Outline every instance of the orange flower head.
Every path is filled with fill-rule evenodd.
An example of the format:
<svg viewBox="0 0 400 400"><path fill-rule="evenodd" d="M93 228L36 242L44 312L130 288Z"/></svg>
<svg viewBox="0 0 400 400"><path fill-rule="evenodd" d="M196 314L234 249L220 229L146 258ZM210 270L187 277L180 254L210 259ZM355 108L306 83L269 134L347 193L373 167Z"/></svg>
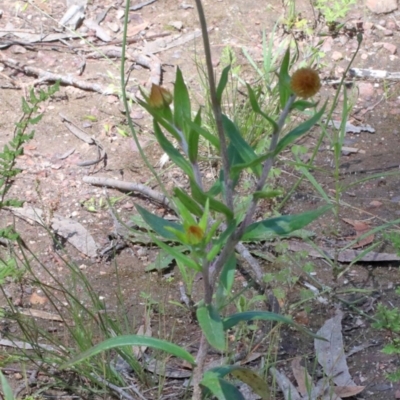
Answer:
<svg viewBox="0 0 400 400"><path fill-rule="evenodd" d="M158 85L152 84L151 91L148 101L148 102L151 107L158 108L162 108L170 105L172 101L173 98L171 93L166 89Z"/></svg>
<svg viewBox="0 0 400 400"><path fill-rule="evenodd" d="M188 238L189 243L192 244L196 244L200 243L204 236L204 232L203 231L200 227L195 225L192 225L188 227L186 231Z"/></svg>
<svg viewBox="0 0 400 400"><path fill-rule="evenodd" d="M320 79L318 73L314 69L308 68L302 68L295 71L292 76L291 81L291 88L294 93L299 97L305 99L313 96L320 90L321 84Z"/></svg>

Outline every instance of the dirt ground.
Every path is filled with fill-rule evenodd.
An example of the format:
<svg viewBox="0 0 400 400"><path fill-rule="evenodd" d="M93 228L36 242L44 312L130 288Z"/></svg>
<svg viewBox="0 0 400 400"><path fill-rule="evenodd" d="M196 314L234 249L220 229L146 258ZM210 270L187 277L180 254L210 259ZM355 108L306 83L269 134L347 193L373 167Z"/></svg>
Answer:
<svg viewBox="0 0 400 400"><path fill-rule="evenodd" d="M64 84L52 99L42 104L43 119L35 128L35 137L25 147L24 155L18 158L18 165L23 171L16 179L10 194L26 201L28 205L44 210L46 219L56 215L79 222L93 236L99 252L109 245L116 225L106 205L104 189L84 182L85 176L100 177L145 184L157 190L157 184L145 166L132 139L120 133L128 130L120 97ZM111 47L120 45L123 5L119 2L93 0L87 5L86 18L94 20L108 10L101 25L111 40L111 44L99 39L100 33L84 24L80 31L87 39L62 39L49 42L34 40L34 34L61 32L58 25L67 8L63 1L33 1L23 11L14 0L3 0L0 5L0 102L2 111L0 119L0 149L12 138L15 123L21 116L21 97L26 95L32 86L47 87L33 71L43 70L105 88L119 87L120 59L111 56ZM140 243L132 243L112 257L89 257L65 242L68 256L86 275L101 299L111 308L115 307L118 289L122 293L134 333L141 323L148 300L164 307L162 315L154 317L153 330L161 336L173 326L176 343L198 342L196 326L180 308L168 302L180 301L178 272L174 269L161 272L145 272L146 266L156 258L156 251ZM198 32L198 18L192 3L179 0L159 0L130 13L128 36L132 39L129 47L132 57L125 65L130 74L127 91L135 95L140 87L158 79L157 62L162 64L162 85L172 88L176 66L181 68L195 102L204 106L204 89L199 79L197 66L203 62L201 37L187 39L188 35ZM400 137L400 86L397 80L365 78L353 80L350 98L354 105L349 121L357 126L371 125L375 132L346 133L345 145L359 152L341 156L340 181L344 186L368 176L398 170ZM280 2L273 0L267 5L261 0L220 0L203 2L208 19L214 63L218 71L223 51L228 46L235 52L243 79L254 80L254 71L242 53L243 47L258 62L262 62L262 34L272 32L277 19L286 13ZM347 359L354 382L367 387L357 398L381 400L399 398L400 385L391 383L384 377L398 362L395 358L380 353L386 336L372 329L368 319L354 314L354 310L344 307L343 332L347 351L357 345L371 344ZM398 72L398 55L396 49L400 49L400 11L376 16L359 3L347 15L348 26L363 26L364 41L352 67ZM395 174L366 181L343 192L340 218L364 221L371 228L400 218L400 193L399 176ZM329 80L340 79L357 45L356 37L350 33L316 37L316 32L327 33L326 24L320 21L311 36L301 29L291 30L297 39L303 60L310 45L322 40L320 70L324 83L321 96L332 100L336 90ZM361 262L351 267L337 284L341 289L360 288L373 290L361 308L369 316L375 314L377 302L400 306L394 291L400 280L397 262ZM60 282L68 281L70 271L60 259L53 241L42 226L14 216L11 211L1 210L0 228L13 223L31 250ZM137 105L132 105L131 115L147 155L169 189L187 186L178 169L168 164L161 169L159 162L162 152L154 140L150 121ZM115 209L124 222L136 213L134 202L165 217L170 212L166 207L144 196L108 188L107 196L115 201ZM318 233L315 242L318 246L331 247L356 234L354 228L344 222L338 227L332 227L332 215L320 218L311 229ZM286 214L312 209L324 203L320 195L305 180L296 190L281 211ZM317 156L315 177L327 193L334 196L333 155L327 139ZM37 288L10 284L4 288L16 306L50 311L49 303L35 302L32 297ZM279 368L286 369L286 360L313 352L312 344L292 335L293 342L283 333ZM96 146L86 143L70 132L60 113L102 144L107 154L107 161L85 167L76 164L97 158ZM307 319L306 325L315 332L333 313L333 303L329 307L313 304L313 314L319 317ZM332 269L321 261L310 258L317 266L316 277L326 285L334 285ZM277 163L283 170L278 184L288 188L300 174L281 160ZM296 2L296 8L303 18L313 21L313 12L308 3ZM317 142L317 128L302 142L311 153ZM110 56L97 58L88 42ZM186 42L169 47L169 41L176 37L184 37ZM298 299L299 287L294 286L286 299ZM44 280L50 278L38 263L36 274ZM287 36L280 24L276 44ZM383 244L373 251L394 253ZM18 385L18 376L8 374L14 386ZM18 67L10 68L10 59L18 61ZM265 271L280 269L265 263ZM5 257L8 249L0 246L0 253ZM137 54L146 55L147 67ZM32 73L23 70L23 66L32 68ZM380 240L383 234L377 233L375 240ZM340 114L334 114L334 119L340 120ZM215 172L210 167L210 180ZM26 34L18 37L13 32Z"/></svg>

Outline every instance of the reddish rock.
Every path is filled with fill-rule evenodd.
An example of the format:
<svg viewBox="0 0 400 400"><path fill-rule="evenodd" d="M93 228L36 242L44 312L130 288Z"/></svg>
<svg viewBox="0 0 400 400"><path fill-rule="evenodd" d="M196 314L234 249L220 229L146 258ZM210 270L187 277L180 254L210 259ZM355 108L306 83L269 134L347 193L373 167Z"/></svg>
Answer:
<svg viewBox="0 0 400 400"><path fill-rule="evenodd" d="M370 202L370 206L373 207L377 208L382 206L382 202L375 200L374 200Z"/></svg>
<svg viewBox="0 0 400 400"><path fill-rule="evenodd" d="M337 51L335 51L333 52L331 57L333 61L338 61L342 59L343 59L343 54Z"/></svg>
<svg viewBox="0 0 400 400"><path fill-rule="evenodd" d="M368 82L360 82L358 86L359 92L359 97L363 100L369 100L373 98L374 94L374 85Z"/></svg>
<svg viewBox="0 0 400 400"><path fill-rule="evenodd" d="M391 43L385 43L387 42L383 43L383 47L390 52L391 55L396 54L397 50L397 49L396 45L395 45Z"/></svg>
<svg viewBox="0 0 400 400"><path fill-rule="evenodd" d="M366 0L366 5L369 9L371 11L374 13L378 14L385 13L389 13L395 10L397 10L398 6L397 5L397 0Z"/></svg>

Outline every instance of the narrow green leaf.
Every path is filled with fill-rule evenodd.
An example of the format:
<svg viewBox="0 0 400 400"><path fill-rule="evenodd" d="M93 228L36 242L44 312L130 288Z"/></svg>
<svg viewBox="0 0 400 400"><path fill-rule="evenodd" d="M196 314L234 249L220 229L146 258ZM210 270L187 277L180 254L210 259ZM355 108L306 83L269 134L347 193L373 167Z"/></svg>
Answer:
<svg viewBox="0 0 400 400"><path fill-rule="evenodd" d="M220 316L217 310L212 305L204 306L198 306L196 313L198 321L202 330L210 345L217 349L221 351L225 351L226 347L226 342L223 324Z"/></svg>
<svg viewBox="0 0 400 400"><path fill-rule="evenodd" d="M223 287L227 293L230 293L234 282L234 277L236 269L236 265L237 261L234 253L234 251L223 267L223 268L220 275L220 283Z"/></svg>
<svg viewBox="0 0 400 400"><path fill-rule="evenodd" d="M144 208L139 205L135 204L137 210L144 220L150 227L153 230L158 234L163 237L170 240L177 240L174 234L165 228L168 227L175 229L179 231L184 232L182 225L166 220L156 215L151 213Z"/></svg>
<svg viewBox="0 0 400 400"><path fill-rule="evenodd" d="M206 140L213 146L218 150L220 149L220 145L219 140L216 136L213 135L205 129L203 128L199 125L194 122L187 120L186 122L188 127L196 132Z"/></svg>
<svg viewBox="0 0 400 400"><path fill-rule="evenodd" d="M7 380L2 373L1 371L0 374L0 379L4 400L14 400L14 397L12 389Z"/></svg>
<svg viewBox="0 0 400 400"><path fill-rule="evenodd" d="M278 196L282 196L283 194L282 190L268 190L264 191L256 191L253 193L253 197L257 199L267 198L268 199L273 198Z"/></svg>
<svg viewBox="0 0 400 400"><path fill-rule="evenodd" d="M292 108L300 111L304 111L307 109L316 107L318 103L314 103L304 100L298 100L293 103Z"/></svg>
<svg viewBox="0 0 400 400"><path fill-rule="evenodd" d="M189 159L192 163L197 162L198 155L198 151L199 137L200 135L198 131L192 128L190 128L188 140L188 153ZM195 124L200 127L201 127L201 110L200 108L194 120L194 124Z"/></svg>
<svg viewBox="0 0 400 400"><path fill-rule="evenodd" d="M254 161L257 157L252 147L244 140L235 124L225 115L222 115L222 121L225 133L229 138L231 143L235 148L238 153L245 163ZM253 172L258 176L262 175L261 174L261 165L257 165L252 167ZM231 164L231 167L235 166Z"/></svg>
<svg viewBox="0 0 400 400"><path fill-rule="evenodd" d="M201 271L201 266L188 256L187 256L181 252L181 247L179 246L173 246L169 245L154 237L154 234L153 236L153 240L155 244L163 250L172 256L176 259L180 261L187 267L199 272Z"/></svg>
<svg viewBox="0 0 400 400"><path fill-rule="evenodd" d="M223 70L221 74L220 80L218 84L218 86L216 90L216 95L218 103L221 104L222 96L228 80L229 74L230 68L231 70L231 65L227 65Z"/></svg>
<svg viewBox="0 0 400 400"><path fill-rule="evenodd" d="M262 111L258 103L258 101L256 95L253 90L249 84L246 84L247 86L249 96L250 104L254 112L258 113L259 114L271 124L274 130L278 129L277 123L266 114Z"/></svg>
<svg viewBox="0 0 400 400"><path fill-rule="evenodd" d="M244 235L242 236L241 240L251 241L256 241L265 240L271 238L271 235L281 236L286 235L307 225L332 208L331 205L327 205L318 209L299 214L282 216L268 219L251 224L245 231Z"/></svg>
<svg viewBox="0 0 400 400"><path fill-rule="evenodd" d="M188 162L181 154L164 135L161 130L157 122L154 119L154 132L158 142L162 148L168 155L175 164L183 170L189 177L193 177L193 171L190 164Z"/></svg>
<svg viewBox="0 0 400 400"><path fill-rule="evenodd" d="M226 205L219 201L214 198L208 194L205 193L201 190L193 179L190 180L192 194L193 198L197 201L204 207L208 199L210 209L223 214L229 219L233 219L233 213Z"/></svg>
<svg viewBox="0 0 400 400"><path fill-rule="evenodd" d="M166 352L191 363L193 365L195 364L195 360L193 356L181 347L169 342L148 336L132 335L122 335L124 336L113 337L102 342L81 354L61 366L61 370L76 364L88 358L110 349L118 347L131 346L145 346Z"/></svg>
<svg viewBox="0 0 400 400"><path fill-rule="evenodd" d="M289 46L282 61L280 70L279 75L279 81L278 86L279 84L280 104L282 109L284 108L289 98L291 93L290 82L291 79L289 75L290 57L290 46Z"/></svg>
<svg viewBox="0 0 400 400"><path fill-rule="evenodd" d="M288 318L279 314L274 313L266 311L246 311L248 312L237 313L232 315L228 317L223 320L223 324L224 330L230 329L236 325L240 322L245 322L253 320L260 320L273 321L288 324L293 326L300 331L314 338L321 340L327 340L322 337L317 335L300 325Z"/></svg>
<svg viewBox="0 0 400 400"><path fill-rule="evenodd" d="M323 107L312 117L308 120L299 125L281 139L278 143L275 152L276 155L302 135L307 132L319 121L323 114L327 103L325 103Z"/></svg>
<svg viewBox="0 0 400 400"><path fill-rule="evenodd" d="M228 317L223 320L223 326L224 330L230 329L236 325L240 322L254 320L260 320L273 321L292 325L294 324L291 319L279 314L271 312L265 311L246 311L248 312L237 313L232 315Z"/></svg>
<svg viewBox="0 0 400 400"><path fill-rule="evenodd" d="M203 213L203 211L201 207L195 202L193 198L180 188L175 188L174 190L174 194L181 202L187 209L189 212L199 217L201 217Z"/></svg>
<svg viewBox="0 0 400 400"><path fill-rule="evenodd" d="M26 98L22 97L22 109L24 114L29 114L31 111L31 109L29 105L25 99Z"/></svg>
<svg viewBox="0 0 400 400"><path fill-rule="evenodd" d="M270 153L267 153L257 157L253 160L252 161L239 164L237 164L231 167L231 174L234 175L238 174L238 173L244 169L249 168L253 168L257 167L267 159L273 156L274 155L272 152L268 152Z"/></svg>
<svg viewBox="0 0 400 400"><path fill-rule="evenodd" d="M182 73L179 66L176 71L176 75L174 89L174 123L180 130L184 130L184 125L185 121L191 119L191 108L189 95L187 87L184 81Z"/></svg>
<svg viewBox="0 0 400 400"><path fill-rule="evenodd" d="M200 384L210 392L215 397L219 400L245 400L245 399L239 390L232 384L222 379L216 374L212 372L207 371L204 376Z"/></svg>

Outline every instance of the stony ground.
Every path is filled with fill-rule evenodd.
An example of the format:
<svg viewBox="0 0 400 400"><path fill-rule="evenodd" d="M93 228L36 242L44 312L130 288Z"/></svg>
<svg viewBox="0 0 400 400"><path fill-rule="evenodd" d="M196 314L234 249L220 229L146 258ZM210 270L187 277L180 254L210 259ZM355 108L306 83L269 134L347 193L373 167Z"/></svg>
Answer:
<svg viewBox="0 0 400 400"><path fill-rule="evenodd" d="M135 213L134 202L162 215L169 215L169 210L161 204L145 196L109 188L105 191L84 181L84 177L107 178L127 183L141 183L157 190L156 183L141 161L137 147L129 136L123 107L117 94L108 94L119 82L123 3L94 0L87 5L84 22L79 31L85 38L71 39L71 33L59 29L58 23L66 12L68 5L60 1L32 1L25 10L22 3L4 0L0 5L0 102L2 109L0 120L0 148L12 138L15 123L21 116L21 97L26 96L32 86L46 87L50 72L64 80L61 89L53 98L42 105L43 119L35 128L35 138L27 144L17 164L23 171L15 181L11 194L25 200L27 205L43 210L47 222L55 215L80 223L93 238L97 250L101 252L110 244L110 236L117 227L107 207L107 197L115 203L116 211L125 222ZM297 23L289 31L283 18L276 32L275 47L291 33L297 38L302 61L318 48L320 72L324 82L321 97L332 99L336 90L332 82L340 78L357 46L356 33L362 30L364 40L353 64L354 68L387 71L384 77L349 78L352 84L349 94L353 106L344 145L352 149L343 152L340 169L340 183L344 185L374 174L383 174L347 190L341 196L342 206L340 217L363 222L370 228L399 219L400 188L398 175L384 175L398 170L400 95L399 91L400 12L385 1L375 2L370 0L366 7L357 3L346 16L346 28L333 36L321 18L312 31L300 23L305 18L308 27L314 26L314 12L308 3L296 2ZM205 105L205 91L199 79L198 67L203 61L196 11L192 3L175 0L159 0L130 12L128 58L125 68L131 72L126 91L134 97L140 86L148 87L154 81L172 89L176 66L182 69L195 103ZM78 250L66 240L65 244L69 257L89 278L99 297L111 308L115 308L117 287L125 298L129 317L135 331L142 322L147 299L166 308L152 320L153 329L162 336L173 327L177 343L194 343L199 339L195 324L179 308L169 304L170 300L180 301L178 271L169 269L166 273L145 273L146 266L155 259L157 252L139 243L132 243L111 259L93 254L87 246ZM278 0L266 6L263 1L220 0L203 2L208 18L214 63L217 71L223 63L223 51L229 46L236 55L242 78L254 83L255 72L243 54L242 48L258 63L262 62L262 37L264 29L268 38L278 18L289 13ZM385 336L371 329L368 319L356 315L346 308L343 326L346 350L358 345L370 345L347 359L354 382L367 387L358 397L368 399L399 399L400 386L386 381L384 374L396 365L396 360L380 352ZM374 290L363 309L370 317L375 313L375 301L399 305L394 290L400 279L397 263L389 261L355 264L337 284L343 289L354 287ZM67 282L70 272L61 259L54 243L41 225L15 216L11 211L1 210L0 227L13 223L33 253L41 260L42 266L34 264L37 276L45 281L48 277L43 264L62 282ZM138 106L132 105L131 115L147 155L169 189L187 184L177 169L168 164L161 169L159 162L162 154L153 137L150 121ZM33 286L5 284L6 293L18 308L51 311L50 305ZM332 230L332 218L326 215L312 228L318 233L315 243L327 248L358 233L357 228L342 221L338 233ZM282 211L288 213L314 208L323 202L319 194L304 182L295 191ZM336 188L332 176L332 153L327 139L318 154L315 175L326 192L333 196ZM285 360L314 351L310 344L294 339L283 341L279 356ZM69 128L71 124L97 140L107 153L107 163L99 162L88 166L78 165L98 158L96 143L89 144L77 137ZM314 311L318 318L302 321L316 331L333 313L333 308L314 304ZM332 270L323 262L310 258L318 267L316 276L327 285L333 284ZM298 173L280 161L283 172L279 184L289 189ZM311 153L318 139L318 127L302 143ZM287 303L298 298L298 288L294 287L287 294ZM16 388L19 384L20 372L8 375ZM374 252L394 254L384 243ZM280 266L265 264L266 271L279 270ZM208 166L207 176L212 179L215 173L213 166ZM57 332L63 332L62 324L44 321L57 326ZM284 371L288 364L284 362L278 365ZM378 233L374 240L378 241L383 238ZM333 119L340 120L339 110Z"/></svg>

